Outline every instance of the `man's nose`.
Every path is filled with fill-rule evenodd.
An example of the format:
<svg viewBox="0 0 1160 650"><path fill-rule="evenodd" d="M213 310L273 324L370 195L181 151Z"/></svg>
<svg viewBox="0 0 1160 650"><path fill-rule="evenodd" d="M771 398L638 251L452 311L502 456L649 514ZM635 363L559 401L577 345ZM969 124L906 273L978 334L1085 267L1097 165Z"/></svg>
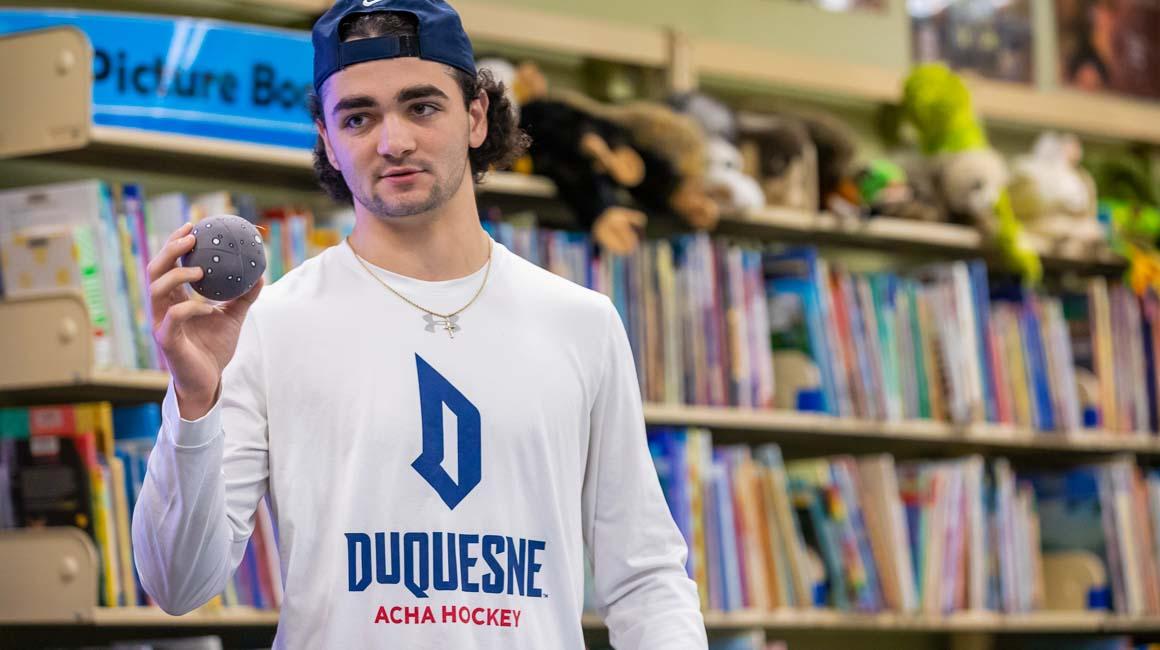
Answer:
<svg viewBox="0 0 1160 650"><path fill-rule="evenodd" d="M411 126L405 119L390 113L385 119L381 131L377 151L380 155L387 158L402 159L415 150L415 139L411 130Z"/></svg>

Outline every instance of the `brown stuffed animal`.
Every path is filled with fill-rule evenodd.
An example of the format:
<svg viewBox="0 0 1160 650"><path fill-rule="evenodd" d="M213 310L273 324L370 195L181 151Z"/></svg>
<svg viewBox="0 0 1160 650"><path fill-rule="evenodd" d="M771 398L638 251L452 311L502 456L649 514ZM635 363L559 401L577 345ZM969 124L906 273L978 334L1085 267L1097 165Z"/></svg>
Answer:
<svg viewBox="0 0 1160 650"><path fill-rule="evenodd" d="M628 206L631 202L649 212L672 212L696 229L712 229L719 219L717 204L706 194L704 182L705 168L704 136L694 121L660 104L637 102L616 106L601 103L577 92L549 90L545 77L534 64L524 63L514 69L513 92L520 104L520 126L533 138L528 157L514 169L546 176L556 183L560 199L573 208L581 226L590 229L601 248L618 253L628 253L636 248L648 218L643 213Z"/></svg>
<svg viewBox="0 0 1160 650"><path fill-rule="evenodd" d="M661 104L639 101L618 105L603 104L578 93L562 91L553 97L621 126L630 133L632 147L640 154L645 171L642 181L629 189L635 201L647 210L673 212L694 228L704 230L714 229L719 218L718 207L705 190L705 162L704 135L693 120Z"/></svg>
<svg viewBox="0 0 1160 650"><path fill-rule="evenodd" d="M637 185L633 194L635 199L642 204L660 207L657 197L668 196L668 206L691 226L699 230L711 230L716 227L719 217L718 205L707 195L705 180L706 161L704 147L704 135L692 120L662 105L648 102L634 102L624 106L624 122L632 133L635 145L639 151L652 153L659 158L647 169L641 184ZM648 153L642 153L642 159L649 159Z"/></svg>
<svg viewBox="0 0 1160 650"><path fill-rule="evenodd" d="M573 209L580 227L590 230L597 244L604 250L617 254L629 254L637 247L647 221L644 214L628 207L627 189L640 184L645 174L645 164L631 144L627 130L618 124L594 114L573 102L564 101L548 93L546 80L533 63L518 66L514 83L516 94L521 100L520 127L532 137L532 144L523 170L546 176L556 183L559 198Z"/></svg>
<svg viewBox="0 0 1160 650"><path fill-rule="evenodd" d="M745 171L759 180L767 205L816 212L819 208L817 152L805 126L797 120L781 116L742 112L738 114L738 122L741 129L741 148L745 162Z"/></svg>

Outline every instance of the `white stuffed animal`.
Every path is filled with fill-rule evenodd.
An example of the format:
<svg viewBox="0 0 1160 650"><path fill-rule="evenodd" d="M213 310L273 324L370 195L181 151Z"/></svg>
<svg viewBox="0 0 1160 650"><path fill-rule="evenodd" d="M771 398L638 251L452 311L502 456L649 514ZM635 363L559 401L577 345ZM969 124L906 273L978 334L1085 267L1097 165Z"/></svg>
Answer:
<svg viewBox="0 0 1160 650"><path fill-rule="evenodd" d="M1017 158L1012 166L1012 179L1009 189L1013 210L1029 231L1046 237L1056 242L1101 242L1105 237L1097 218L1096 186L1091 176L1079 166L1083 151L1080 142L1074 135L1047 132L1040 135L1031 154Z"/></svg>
<svg viewBox="0 0 1160 650"><path fill-rule="evenodd" d="M670 106L689 116L701 127L706 139L706 192L717 205L721 213L736 213L759 209L765 205L765 198L760 185L755 179L745 173L742 153L734 143L738 130L735 116L732 110L719 100L699 92L690 92L671 97Z"/></svg>
<svg viewBox="0 0 1160 650"><path fill-rule="evenodd" d="M737 213L761 209L766 201L761 188L756 180L744 173L742 155L738 148L724 138L709 137L706 149L708 170L705 178L708 193L718 204L723 213Z"/></svg>

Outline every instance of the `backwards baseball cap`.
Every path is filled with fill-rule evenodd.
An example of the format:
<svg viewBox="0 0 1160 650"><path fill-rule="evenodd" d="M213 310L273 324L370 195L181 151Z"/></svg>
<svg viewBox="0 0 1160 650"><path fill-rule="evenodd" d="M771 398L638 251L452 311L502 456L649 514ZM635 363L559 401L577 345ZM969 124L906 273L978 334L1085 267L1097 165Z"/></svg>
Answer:
<svg viewBox="0 0 1160 650"><path fill-rule="evenodd" d="M448 3L441 0L338 0L314 25L312 33L314 52L314 90L321 98L321 88L326 79L345 67L367 61L400 57L416 57L446 64L475 76L476 72L472 45L463 28L458 14ZM412 14L417 20L417 37L403 36L382 36L341 42L340 27L345 20L356 15L378 12L402 12Z"/></svg>

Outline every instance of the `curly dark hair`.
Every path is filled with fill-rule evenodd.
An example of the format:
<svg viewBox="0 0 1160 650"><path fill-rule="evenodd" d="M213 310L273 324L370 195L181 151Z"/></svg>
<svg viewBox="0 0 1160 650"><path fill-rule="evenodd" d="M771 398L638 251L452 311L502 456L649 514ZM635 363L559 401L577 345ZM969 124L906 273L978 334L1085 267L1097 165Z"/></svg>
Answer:
<svg viewBox="0 0 1160 650"><path fill-rule="evenodd" d="M453 74L463 94L465 106L469 108L472 100L482 90L486 92L489 102L486 118L488 131L483 143L467 152L474 182L481 181L486 172L492 169L505 169L525 152L530 144L530 137L520 129L514 108L505 94L504 84L496 80L488 70L479 70L474 78L464 71L448 66L449 74ZM343 41L389 35L417 35L417 22L412 14L399 12L377 12L358 16L339 27ZM316 177L320 185L333 200L344 203L353 203L353 197L341 173L330 164L322 138L318 136L313 151L313 165ZM312 91L308 96L308 106L313 119L325 125L321 99Z"/></svg>

